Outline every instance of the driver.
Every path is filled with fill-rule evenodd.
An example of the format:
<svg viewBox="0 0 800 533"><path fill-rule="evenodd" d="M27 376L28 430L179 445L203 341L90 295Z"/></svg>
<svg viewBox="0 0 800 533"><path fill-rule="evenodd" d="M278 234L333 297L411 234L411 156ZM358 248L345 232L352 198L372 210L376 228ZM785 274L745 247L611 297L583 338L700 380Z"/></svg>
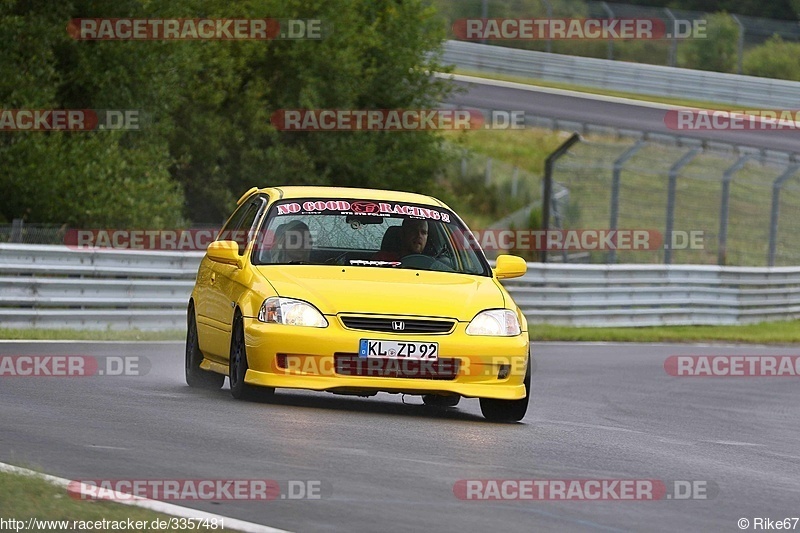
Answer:
<svg viewBox="0 0 800 533"><path fill-rule="evenodd" d="M313 242L309 228L304 222L298 220L294 220L278 227L275 233L274 242L271 250L272 254L272 261L278 263L308 263Z"/></svg>
<svg viewBox="0 0 800 533"><path fill-rule="evenodd" d="M398 261L403 257L415 254L422 254L427 244L428 234L428 222L425 220L408 218L403 221L401 228L399 248L399 252L385 251L380 251L374 256L373 260L390 261Z"/></svg>

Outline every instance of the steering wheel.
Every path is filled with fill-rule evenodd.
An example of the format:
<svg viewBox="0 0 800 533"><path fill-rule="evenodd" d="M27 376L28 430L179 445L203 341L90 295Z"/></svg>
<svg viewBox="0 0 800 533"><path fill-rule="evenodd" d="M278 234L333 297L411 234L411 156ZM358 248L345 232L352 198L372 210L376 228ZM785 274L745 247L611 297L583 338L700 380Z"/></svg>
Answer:
<svg viewBox="0 0 800 533"><path fill-rule="evenodd" d="M452 254L452 250L444 243L439 250L435 253L433 257L437 260L448 266L452 267L454 262Z"/></svg>
<svg viewBox="0 0 800 533"><path fill-rule="evenodd" d="M346 251L334 257L329 259L324 262L327 264L333 264L342 266L345 265L345 259L350 252Z"/></svg>
<svg viewBox="0 0 800 533"><path fill-rule="evenodd" d="M406 268L416 268L425 270L429 270L450 272L454 271L454 269L433 257L423 254L410 254L401 259L402 266Z"/></svg>

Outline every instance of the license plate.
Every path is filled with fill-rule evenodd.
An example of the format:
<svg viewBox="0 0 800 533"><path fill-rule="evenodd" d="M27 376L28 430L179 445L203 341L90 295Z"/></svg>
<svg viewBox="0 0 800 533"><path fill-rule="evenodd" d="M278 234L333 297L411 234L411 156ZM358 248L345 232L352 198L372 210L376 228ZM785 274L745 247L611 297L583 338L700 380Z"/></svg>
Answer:
<svg viewBox="0 0 800 533"><path fill-rule="evenodd" d="M438 343L428 342L394 341L361 339L359 349L359 358L400 358L413 359L438 360Z"/></svg>

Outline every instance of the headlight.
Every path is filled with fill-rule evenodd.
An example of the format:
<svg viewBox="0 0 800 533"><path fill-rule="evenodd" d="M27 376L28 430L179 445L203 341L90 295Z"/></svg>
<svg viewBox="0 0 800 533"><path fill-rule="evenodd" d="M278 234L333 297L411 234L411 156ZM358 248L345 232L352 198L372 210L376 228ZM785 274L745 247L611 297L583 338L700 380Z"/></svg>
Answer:
<svg viewBox="0 0 800 533"><path fill-rule="evenodd" d="M262 304L257 318L262 322L301 326L307 326L323 328L328 326L328 323L321 313L312 305L306 302L294 299L277 297L270 297Z"/></svg>
<svg viewBox="0 0 800 533"><path fill-rule="evenodd" d="M521 328L516 313L510 310L505 309L485 310L475 316L466 329L466 333L470 335L493 336L515 336L521 333Z"/></svg>

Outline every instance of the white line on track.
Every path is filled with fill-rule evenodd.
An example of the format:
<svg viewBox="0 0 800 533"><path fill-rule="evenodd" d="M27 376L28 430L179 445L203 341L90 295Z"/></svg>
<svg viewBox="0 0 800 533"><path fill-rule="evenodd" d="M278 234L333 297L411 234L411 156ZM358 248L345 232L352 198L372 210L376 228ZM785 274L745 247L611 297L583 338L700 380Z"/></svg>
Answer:
<svg viewBox="0 0 800 533"><path fill-rule="evenodd" d="M162 502L120 493L113 491L108 491L109 497L92 496L92 499L107 499L123 505L128 505L148 509L152 511L178 517L213 520L223 520L226 529L230 529L248 533L289 533L287 531L202 511ZM69 480L0 462L0 471L39 478L65 489L74 487ZM81 492L96 491L96 488L81 484Z"/></svg>

